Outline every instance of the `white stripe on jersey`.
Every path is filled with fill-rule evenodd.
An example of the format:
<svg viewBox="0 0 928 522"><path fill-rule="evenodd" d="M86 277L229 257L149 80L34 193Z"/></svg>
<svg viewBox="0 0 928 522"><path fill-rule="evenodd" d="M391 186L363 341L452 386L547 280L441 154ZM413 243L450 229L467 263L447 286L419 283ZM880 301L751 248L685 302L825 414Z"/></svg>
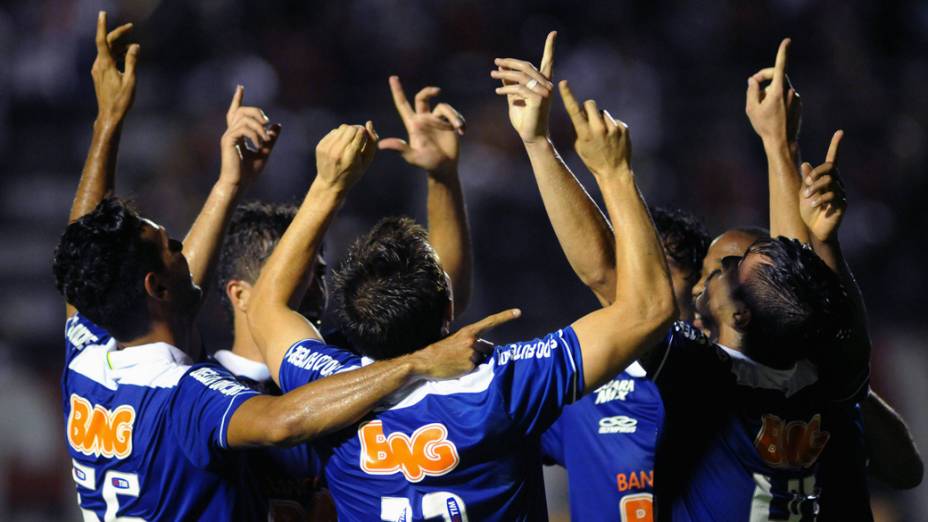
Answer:
<svg viewBox="0 0 928 522"><path fill-rule="evenodd" d="M463 393L480 393L487 390L494 378L495 359L491 358L471 372L457 379L436 381L430 380L419 381L395 393L386 399L375 411L396 410L410 407L420 402L430 395L451 395ZM366 366L374 362L365 356L362 360L363 365Z"/></svg>
<svg viewBox="0 0 928 522"><path fill-rule="evenodd" d="M759 363L740 352L719 344L717 346L729 356L732 362L731 369L739 385L781 391L788 398L818 381L817 369L811 362L805 359L799 361L792 368L785 370L778 370Z"/></svg>
<svg viewBox="0 0 928 522"><path fill-rule="evenodd" d="M116 390L119 385L132 385L156 388L174 388L189 368L189 358L177 348L165 343L155 343L131 347L116 351L116 341L111 339L106 345L88 345L69 363L69 369L111 390Z"/></svg>
<svg viewBox="0 0 928 522"><path fill-rule="evenodd" d="M570 349L567 349L566 352L572 368L573 381L572 385L573 391L573 395L570 401L572 403L576 401L583 391L578 389L578 375L577 368ZM558 330L558 335L562 342L562 346L569 346L563 335L563 330Z"/></svg>

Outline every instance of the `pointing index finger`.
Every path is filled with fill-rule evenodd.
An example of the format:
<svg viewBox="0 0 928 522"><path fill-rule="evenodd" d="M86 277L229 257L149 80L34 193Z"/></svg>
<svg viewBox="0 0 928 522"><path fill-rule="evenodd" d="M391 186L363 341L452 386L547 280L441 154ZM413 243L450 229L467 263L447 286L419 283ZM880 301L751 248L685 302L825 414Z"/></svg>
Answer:
<svg viewBox="0 0 928 522"><path fill-rule="evenodd" d="M483 332L490 329L515 319L521 316L521 309L514 308L491 315L477 322L467 326L465 328L470 330L474 335L478 335Z"/></svg>
<svg viewBox="0 0 928 522"><path fill-rule="evenodd" d="M578 132L586 130L588 124L585 116L582 112L580 107L576 99L572 93L566 80L562 80L559 85L562 100L566 110L575 128Z"/></svg>
<svg viewBox="0 0 928 522"><path fill-rule="evenodd" d="M772 84L774 88L780 88L785 82L785 78L788 59L788 50L791 42L791 38L784 38L781 42L777 53Z"/></svg>
<svg viewBox="0 0 928 522"><path fill-rule="evenodd" d="M97 23L96 38L95 38L98 56L102 57L111 58L111 57L107 43L107 15L106 11L100 11L98 15Z"/></svg>
<svg viewBox="0 0 928 522"><path fill-rule="evenodd" d="M838 156L838 150L839 146L844 134L843 130L837 130L833 136L826 155L825 161L829 163L836 164Z"/></svg>
<svg viewBox="0 0 928 522"><path fill-rule="evenodd" d="M552 30L548 35L546 39L543 55L540 65L540 71L544 76L550 80L552 78L554 59L554 54L557 32Z"/></svg>
<svg viewBox="0 0 928 522"><path fill-rule="evenodd" d="M228 110L226 115L231 115L234 111L241 107L243 99L244 93L244 89L243 85L237 85L231 102Z"/></svg>
<svg viewBox="0 0 928 522"><path fill-rule="evenodd" d="M413 117L414 113L412 108L403 90L399 77L394 75L389 77L389 82L393 99L397 110L404 122Z"/></svg>

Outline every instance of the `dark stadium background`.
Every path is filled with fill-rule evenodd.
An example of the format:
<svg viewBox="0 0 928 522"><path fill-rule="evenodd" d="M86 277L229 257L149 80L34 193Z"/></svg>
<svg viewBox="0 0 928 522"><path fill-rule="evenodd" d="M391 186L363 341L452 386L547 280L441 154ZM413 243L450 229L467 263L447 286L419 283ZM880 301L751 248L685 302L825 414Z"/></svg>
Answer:
<svg viewBox="0 0 928 522"><path fill-rule="evenodd" d="M928 3L823 1L701 2L407 1L351 0L320 2L20 0L0 3L0 238L0 520L77 519L63 435L58 380L62 358L63 307L53 285L49 259L65 220L89 140L95 105L90 75L96 14L101 7L110 11L110 25L134 20L141 49L136 102L122 133L117 192L135 198L143 210L182 238L218 172L218 140L224 129L224 112L237 82L246 85L246 103L261 106L285 128L270 165L250 197L298 202L314 175L313 148L326 131L339 123L373 119L382 136L404 136L387 88L388 74L399 74L410 96L426 83L443 87L442 97L468 117L460 168L472 226L476 262L474 299L463 321L512 306L523 307L524 318L491 334L498 341L532 337L563 325L596 306L593 298L571 272L549 226L525 156L488 74L495 56L539 59L546 31L559 30L555 77L570 79L578 96L593 98L632 127L634 167L648 202L687 208L702 216L714 236L728 226L766 224L766 171L761 147L743 113L746 77L771 64L781 36L793 37L789 73L803 100L802 156L815 164L822 161L832 131L846 129L840 162L851 201L841 239L868 301L874 341L873 385L904 413L923 449L928 447L928 415L920 402L928 396L928 355L924 348L928 255L925 242L928 146ZM424 220L425 175L408 168L396 154L381 152L328 235L328 262L336 262L350 240L384 215L406 213ZM874 485L874 505L880 520L928 520L928 486L896 495ZM572 151L572 135L559 100L553 106L553 139L584 184L596 187ZM225 345L223 316L214 297L201 323L211 350ZM550 497L555 520L565 501L561 493Z"/></svg>

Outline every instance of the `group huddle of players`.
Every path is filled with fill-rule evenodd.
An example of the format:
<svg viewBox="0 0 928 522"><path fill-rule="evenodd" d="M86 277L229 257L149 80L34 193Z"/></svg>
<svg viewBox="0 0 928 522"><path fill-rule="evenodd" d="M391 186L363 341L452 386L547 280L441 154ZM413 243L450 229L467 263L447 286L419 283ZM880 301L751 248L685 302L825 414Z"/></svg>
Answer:
<svg viewBox="0 0 928 522"><path fill-rule="evenodd" d="M549 34L540 63L498 58L490 75L500 81L512 125L523 142L550 222L573 269L603 305L563 328L529 341L494 346L479 334L520 314L508 309L451 333L452 319L468 305L471 275L470 234L457 166L465 120L450 104L431 104L439 88L424 87L410 105L398 78L390 77L392 96L409 138L379 138L372 123L336 127L316 145L316 174L300 207L240 201L265 166L282 131L260 108L243 105L243 87L236 88L221 141L221 173L183 242L112 194L121 124L133 102L139 45L123 43L131 23L107 32L106 14L99 14L93 75L98 108L93 137L70 216L53 258L56 283L67 303L66 356L62 384L64 419L83 520L334 520L546 520L542 465L556 463L567 468L572 520L871 520L867 472L896 488L914 487L921 479L922 463L902 419L868 389L870 345L862 299L836 239L847 204L835 162L842 133L837 131L822 165L799 164L800 99L785 75L789 40L782 41L774 65L749 77L745 111L768 156L770 227L732 229L712 241L696 219L682 211L647 207L636 186L628 127L590 100L579 104L565 80L557 86L576 135L575 150L600 186L606 217L561 159L548 134L556 33ZM428 231L408 218L385 218L355 241L326 286L322 244L330 222L379 149L398 151L409 165L428 172ZM233 345L204 358L194 323L208 284L219 291L234 333Z"/></svg>

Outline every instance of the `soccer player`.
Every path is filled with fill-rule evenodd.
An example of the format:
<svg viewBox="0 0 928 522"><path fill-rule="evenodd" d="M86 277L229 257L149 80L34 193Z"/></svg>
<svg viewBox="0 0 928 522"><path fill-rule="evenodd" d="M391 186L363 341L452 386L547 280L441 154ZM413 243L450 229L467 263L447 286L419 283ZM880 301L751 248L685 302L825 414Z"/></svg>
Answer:
<svg viewBox="0 0 928 522"><path fill-rule="evenodd" d="M203 293L198 285L205 280L231 209L249 179L240 168L227 162L266 158L276 137L260 110L245 110L222 138L223 170L184 243L170 238L164 228L134 212L112 195L119 130L133 100L138 46L133 43L125 53L125 71L118 71L114 49L131 24L106 33L106 13L100 13L96 35L97 57L92 70L99 108L91 147L70 215L71 221L58 243L53 264L57 286L67 301L66 356L62 387L68 446L83 520L162 519L256 520L267 516L244 460L245 453L229 450L257 446L295 444L340 428L352 422L413 378L458 375L473 368L474 346L454 339L417 352L302 387L280 397L257 394L214 363L194 364L185 350L193 350L193 321ZM360 146L342 148L345 163L352 169L363 170L373 153L373 144L361 139ZM255 153L243 146L246 137L259 147ZM335 370L333 364L319 371ZM320 179L332 174L319 172Z"/></svg>
<svg viewBox="0 0 928 522"><path fill-rule="evenodd" d="M746 113L755 131L762 140L768 161L770 192L771 230L809 242L836 272L841 274L847 271L843 259L834 259L838 236L829 237L827 245L816 227L826 223L837 227L843 216L846 200L836 164L838 147L843 136L841 130L835 133L824 163L813 169L809 163L803 163L801 177L796 167L798 160L798 134L800 123L799 96L785 78L789 39L781 43L775 67L760 70L748 80ZM871 451L869 466L876 476L892 487L913 487L920 482L922 473L921 459L903 419L871 390L860 403L836 404L825 426L831 434L831 439L822 456L818 479L822 490L820 520L871 519L866 475L869 447ZM862 311L862 298L854 280L845 283ZM763 92L759 84L771 81ZM739 236L745 241L751 236L742 232ZM737 245L737 236L728 241ZM772 81L782 75L783 82Z"/></svg>
<svg viewBox="0 0 928 522"><path fill-rule="evenodd" d="M561 418L541 437L545 458L568 469L571 517L576 520L643 520L651 517L655 451L664 413L659 391L637 360L592 394L565 408ZM614 249L608 244L613 229L600 210L561 159L549 137L550 92L538 88L532 74L541 74L548 80L552 79L556 32L548 35L539 70L525 60L497 59L498 69L490 73L492 77L502 80L504 86L517 84L534 91L537 98L507 94L510 121L522 140L530 159L546 210L559 240L570 253L585 250L584 242L597 241L614 260ZM651 214L662 243L670 272L679 319L688 321L693 316L691 293L708 246L708 234L695 218L682 212L651 208ZM577 273L605 306L614 300L614 272L589 262L598 258L581 254L567 257Z"/></svg>
<svg viewBox="0 0 928 522"><path fill-rule="evenodd" d="M426 171L428 176L428 213L430 238L454 288L455 310L463 310L467 305L471 276L470 236L458 174L459 140L464 130L464 118L448 104L438 104L435 116L418 116L404 120L410 139L389 138L378 141L379 149L398 149L407 162ZM262 267L298 210L295 206L254 202L236 208L219 257L218 282L219 292L233 326L233 344L230 350L218 350L213 355L214 359L239 379L266 393L281 394L273 381L248 328L247 313L254 285ZM312 494L316 477L321 471L318 455L307 444L288 448L274 448L252 454L252 467L263 493L270 499L271 509L279 520L286 512L305 521L315 509L318 520L331 501L326 494ZM299 312L322 330L321 319L325 311L328 295L324 278L326 263L320 251L309 273L309 279L294 293ZM417 103L425 103L439 92L436 87L425 87L416 97ZM331 339L341 337L335 328L327 328L324 335L330 344L342 346ZM399 78L390 79L391 90L402 89Z"/></svg>
<svg viewBox="0 0 928 522"><path fill-rule="evenodd" d="M496 347L475 372L451 381L424 380L401 391L341 438L325 442L330 447L326 475L341 519L350 520L408 520L439 517L449 520L520 520L545 518L538 439L567 404L599 387L635 359L642 349L657 342L676 313L671 285L660 244L629 167L629 140L625 125L595 111L576 119L579 152L601 185L610 215L629 229L616 238L616 292L622 298L541 339ZM336 308L341 328L355 349L365 355L364 364L403 355L405 344L445 338L453 317L448 283L422 228L405 218L383 220L354 244L336 275ZM322 343L314 329L287 305L297 284L309 266L321 237L358 175L350 172L334 181L316 179L296 217L260 274L248 319L257 342L283 391L318 378L313 361L329 356L345 362L352 357ZM402 91L395 94L398 108L405 117L428 112L427 106L411 107ZM351 138L351 129L336 131L321 142L320 149ZM514 310L490 318L495 322L514 317ZM454 335L475 336L480 332L466 328Z"/></svg>

